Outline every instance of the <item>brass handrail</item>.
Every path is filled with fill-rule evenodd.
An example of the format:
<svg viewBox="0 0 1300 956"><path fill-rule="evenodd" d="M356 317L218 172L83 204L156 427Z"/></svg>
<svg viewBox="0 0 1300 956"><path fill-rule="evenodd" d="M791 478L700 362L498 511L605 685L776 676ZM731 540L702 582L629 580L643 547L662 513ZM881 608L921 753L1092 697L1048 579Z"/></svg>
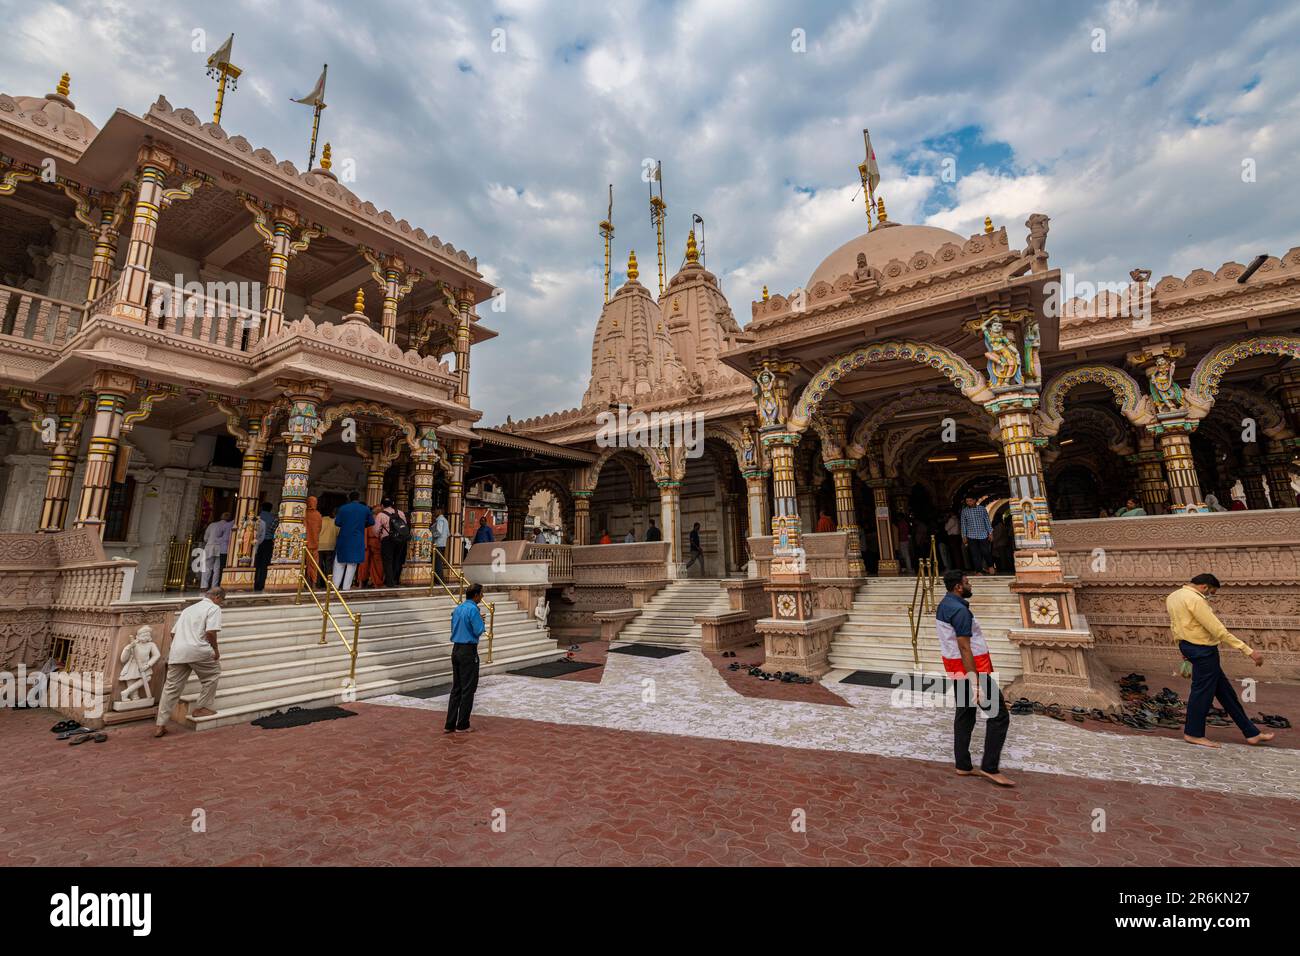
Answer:
<svg viewBox="0 0 1300 956"><path fill-rule="evenodd" d="M304 546L298 570L297 591L295 597L295 605L300 604L303 585L307 584L307 592L322 614L321 636L318 644L324 646L327 642L328 627L332 626L350 655L349 679L355 684L355 672L359 641L360 613L353 611L329 576L325 575L315 557ZM336 596L353 625L353 638L350 644L330 610L331 595ZM315 592L315 587L306 575L307 561L324 582L325 601L323 605Z"/></svg>
<svg viewBox="0 0 1300 956"><path fill-rule="evenodd" d="M430 596L435 596L438 585L457 606L463 601L465 589L471 584L458 569L447 560L443 560L443 567L451 571L462 590L458 593L452 590L437 571L439 551L433 546L430 561ZM489 601L484 601L488 609L488 619L486 627L487 645L487 663L493 663L495 603Z"/></svg>
<svg viewBox="0 0 1300 956"><path fill-rule="evenodd" d="M914 665L919 671L919 632L922 614L934 608L934 595L937 579L937 571L938 563L935 537L931 534L929 555L918 560L917 574L913 597L908 609Z"/></svg>

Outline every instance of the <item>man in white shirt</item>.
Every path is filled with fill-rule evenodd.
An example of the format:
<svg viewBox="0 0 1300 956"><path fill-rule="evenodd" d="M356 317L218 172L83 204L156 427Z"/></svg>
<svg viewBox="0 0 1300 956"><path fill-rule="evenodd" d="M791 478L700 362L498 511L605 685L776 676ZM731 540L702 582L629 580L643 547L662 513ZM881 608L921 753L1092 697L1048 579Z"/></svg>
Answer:
<svg viewBox="0 0 1300 956"><path fill-rule="evenodd" d="M449 537L449 522L441 508L436 508L432 529L432 543L434 550L434 568L437 574L445 579L446 549Z"/></svg>
<svg viewBox="0 0 1300 956"><path fill-rule="evenodd" d="M221 671L217 637L222 625L221 609L225 599L225 592L220 586L209 589L202 599L181 612L173 628L173 638L168 655L166 677L157 712L155 738L166 735L166 725L191 673L200 681L200 695L189 712L191 716L210 716L216 712L212 709Z"/></svg>
<svg viewBox="0 0 1300 956"><path fill-rule="evenodd" d="M219 519L210 523L205 530L203 541L203 553L204 559L201 580L201 587L204 591L219 585L227 558L233 525L230 512L221 514Z"/></svg>

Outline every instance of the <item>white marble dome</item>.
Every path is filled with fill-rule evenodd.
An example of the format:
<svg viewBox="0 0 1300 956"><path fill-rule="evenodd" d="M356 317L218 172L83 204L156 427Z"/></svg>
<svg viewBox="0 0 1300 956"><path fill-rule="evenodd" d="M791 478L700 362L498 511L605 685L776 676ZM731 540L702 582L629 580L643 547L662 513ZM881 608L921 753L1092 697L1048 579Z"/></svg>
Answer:
<svg viewBox="0 0 1300 956"><path fill-rule="evenodd" d="M857 267L857 257L860 252L865 255L868 265L881 270L893 258L906 262L918 251L932 253L946 243L954 243L960 246L966 242L966 238L948 230L932 226L895 224L887 222L845 243L827 256L812 274L806 286L810 289L822 280L832 284L840 275L853 274Z"/></svg>

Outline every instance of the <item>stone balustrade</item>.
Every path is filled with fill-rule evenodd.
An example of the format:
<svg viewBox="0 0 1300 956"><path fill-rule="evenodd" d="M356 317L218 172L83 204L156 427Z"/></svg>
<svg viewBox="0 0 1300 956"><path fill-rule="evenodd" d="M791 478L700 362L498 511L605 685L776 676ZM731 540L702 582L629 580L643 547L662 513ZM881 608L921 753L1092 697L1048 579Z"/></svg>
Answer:
<svg viewBox="0 0 1300 956"><path fill-rule="evenodd" d="M62 346L84 321L86 309L84 304L71 303L0 284L0 336L6 336L55 347Z"/></svg>
<svg viewBox="0 0 1300 956"><path fill-rule="evenodd" d="M1076 602L1091 628L1103 660L1122 672L1176 665L1179 656L1169 630L1164 598L1198 573L1213 573L1223 585L1213 603L1216 613L1236 636L1266 654L1267 665L1258 671L1242 654L1224 652L1224 667L1233 675L1296 678L1300 673L1300 508L1258 511L1054 521L1053 536L1067 579L1076 585Z"/></svg>

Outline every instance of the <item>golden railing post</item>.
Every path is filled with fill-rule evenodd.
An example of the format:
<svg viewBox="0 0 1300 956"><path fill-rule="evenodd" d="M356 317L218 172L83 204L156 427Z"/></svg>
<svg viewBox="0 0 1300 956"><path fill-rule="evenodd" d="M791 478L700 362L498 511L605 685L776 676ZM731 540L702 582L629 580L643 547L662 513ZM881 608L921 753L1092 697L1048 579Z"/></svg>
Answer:
<svg viewBox="0 0 1300 956"><path fill-rule="evenodd" d="M304 548L300 559L297 584L294 604L299 606L301 597L302 585L305 580L306 549ZM325 641L322 636L322 643Z"/></svg>
<svg viewBox="0 0 1300 956"><path fill-rule="evenodd" d="M323 610L321 634L319 643L323 645L327 642L327 623L330 618L330 611L331 591L329 587L325 587L325 601Z"/></svg>
<svg viewBox="0 0 1300 956"><path fill-rule="evenodd" d="M495 604L492 602L488 602L489 616L487 631L488 641L488 646L487 661L490 665L493 661L494 623Z"/></svg>
<svg viewBox="0 0 1300 956"><path fill-rule="evenodd" d="M354 690L355 688L355 677L356 663L359 646L359 638L360 614L353 619L354 629L353 640L351 650L350 677Z"/></svg>

